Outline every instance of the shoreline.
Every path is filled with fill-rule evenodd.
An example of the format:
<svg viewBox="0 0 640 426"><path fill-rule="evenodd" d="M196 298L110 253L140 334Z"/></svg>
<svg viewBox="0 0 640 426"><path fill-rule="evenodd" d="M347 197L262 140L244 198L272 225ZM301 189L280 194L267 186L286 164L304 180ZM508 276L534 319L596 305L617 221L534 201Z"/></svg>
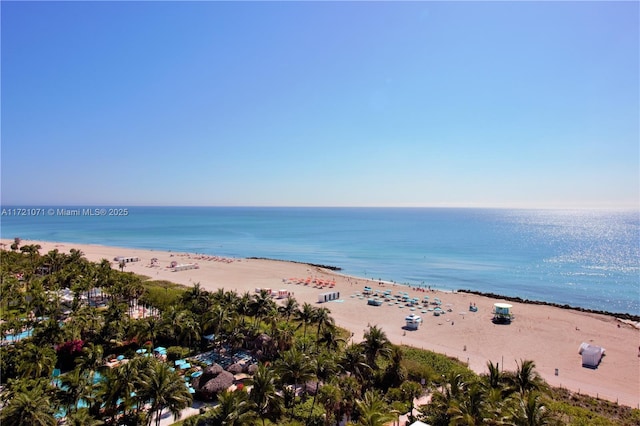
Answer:
<svg viewBox="0 0 640 426"><path fill-rule="evenodd" d="M21 245L41 244L41 255L54 249L67 254L71 248L80 250L89 261L109 260L115 270L119 266L112 260L118 256L137 256L141 261L127 264L124 270L156 280L165 280L191 287L198 282L206 291L227 290L253 293L259 289L286 290L299 302L328 308L337 325L352 332L350 342L360 342L368 325L377 325L385 332L392 343L429 350L459 359L480 375L487 372L486 362L499 362L503 370L514 370L519 360L530 359L536 363L536 369L549 384L636 408L640 406L640 330L636 324L613 313L597 313L527 301L511 301L515 318L511 325L496 325L491 321L494 303L510 299L496 294L492 297L461 291L453 292L435 289L417 288L397 283L345 275L326 266L272 259L242 258L222 258L215 256L159 250L123 248L91 244L22 240ZM436 317L424 307L418 307L415 313L423 316L423 322L416 331L404 330L404 317L410 313L410 307L388 301L379 306L367 306L368 297L362 294L365 285L377 292L387 291L408 293L410 297L442 299L442 308L450 312ZM606 353L597 369L583 368L578 350L584 342L605 347ZM173 261L180 263L198 263L200 268L174 272L168 265ZM319 295L328 291L340 291L339 300L319 304ZM330 290L318 283L336 282ZM13 240L2 239L7 250ZM478 312L468 311L471 304L478 306Z"/></svg>
<svg viewBox="0 0 640 426"><path fill-rule="evenodd" d="M640 323L640 315L636 315L628 313L620 313L579 307L566 304L560 304L552 302L541 301L537 300L525 299L519 297L507 296L497 294L489 292L483 292L467 289L460 289L455 291L481 296L513 302L535 305L552 306L561 309L573 310L586 313L599 314L614 317L620 320L630 321L636 323Z"/></svg>
<svg viewBox="0 0 640 426"><path fill-rule="evenodd" d="M581 312L607 315L622 320L638 323L640 329L640 313L636 314L629 312L609 311L583 307L566 303L553 302L537 299L531 299L495 293L486 291L458 288L440 287L436 285L418 284L387 279L383 279L353 275L344 273L344 268L340 266L315 263L304 261L257 256L237 257L226 255L224 257L239 259L260 260L291 263L326 269L338 273L342 273L346 277L351 277L357 279L403 286L414 289L419 288L432 288L442 292L461 292L508 301L537 305L553 306L562 309L576 310ZM31 241L37 243L62 244L66 245L89 246L99 246L117 248L124 250L157 251L164 251L178 253L182 251L175 251L168 249L163 249L139 247L112 246L99 243L79 243L67 241L58 241L26 239L22 241ZM14 238L0 238L0 248L6 246L7 250ZM197 252L183 252L185 253L200 256L217 256L214 254L209 254Z"/></svg>
<svg viewBox="0 0 640 426"><path fill-rule="evenodd" d="M316 267L333 271L342 271L342 268L337 266L327 265L318 264L300 261L288 260L284 259L280 259L261 257L247 257L246 259L264 260L273 261L283 262L294 263Z"/></svg>

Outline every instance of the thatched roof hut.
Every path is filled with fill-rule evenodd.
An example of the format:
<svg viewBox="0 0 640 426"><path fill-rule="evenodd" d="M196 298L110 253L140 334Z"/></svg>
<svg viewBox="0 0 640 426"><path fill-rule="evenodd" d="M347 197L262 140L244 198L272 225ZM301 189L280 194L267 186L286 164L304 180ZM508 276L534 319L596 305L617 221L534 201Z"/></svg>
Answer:
<svg viewBox="0 0 640 426"><path fill-rule="evenodd" d="M242 365L238 363L233 363L226 368L227 371L233 374L237 374L242 373L244 368L243 365Z"/></svg>
<svg viewBox="0 0 640 426"><path fill-rule="evenodd" d="M213 364L205 369L200 377L196 378L192 384L197 394L201 396L204 399L211 400L219 393L229 388L234 383L234 377L232 373L225 371L219 364Z"/></svg>

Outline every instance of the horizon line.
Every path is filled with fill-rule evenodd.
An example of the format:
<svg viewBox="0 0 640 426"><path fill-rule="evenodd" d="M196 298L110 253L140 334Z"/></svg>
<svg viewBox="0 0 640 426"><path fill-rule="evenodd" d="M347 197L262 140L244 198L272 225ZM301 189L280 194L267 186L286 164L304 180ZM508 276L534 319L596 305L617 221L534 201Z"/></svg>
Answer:
<svg viewBox="0 0 640 426"><path fill-rule="evenodd" d="M239 204L147 204L91 203L83 204L74 203L64 204L33 203L17 204L8 204L0 203L0 208L4 209L8 208L15 209L25 208L64 207L86 208L97 207L125 208L142 207L171 208L302 208L328 208L337 209L341 208L350 209L366 208L377 209L457 209L530 210L615 210L640 211L640 205L602 205L598 206L588 205L571 206L545 205L485 205L463 204L400 205L378 205L374 204L362 205L303 205L285 204L281 205Z"/></svg>

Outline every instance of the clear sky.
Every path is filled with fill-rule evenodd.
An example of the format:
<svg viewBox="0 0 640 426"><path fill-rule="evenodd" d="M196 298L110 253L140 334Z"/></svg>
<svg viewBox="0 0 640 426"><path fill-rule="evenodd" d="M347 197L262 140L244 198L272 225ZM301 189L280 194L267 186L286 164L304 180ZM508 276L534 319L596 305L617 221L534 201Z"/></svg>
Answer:
<svg viewBox="0 0 640 426"><path fill-rule="evenodd" d="M13 2L1 1L1 196L2 204L338 206L639 207L640 203L639 2L240 2Z"/></svg>

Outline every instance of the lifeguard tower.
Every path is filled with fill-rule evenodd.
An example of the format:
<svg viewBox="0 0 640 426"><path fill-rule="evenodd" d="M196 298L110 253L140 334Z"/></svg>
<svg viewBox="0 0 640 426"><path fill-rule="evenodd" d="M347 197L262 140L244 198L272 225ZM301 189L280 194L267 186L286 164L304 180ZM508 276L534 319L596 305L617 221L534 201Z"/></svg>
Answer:
<svg viewBox="0 0 640 426"><path fill-rule="evenodd" d="M497 324L510 324L514 317L511 311L512 305L507 303L494 303L493 322Z"/></svg>

